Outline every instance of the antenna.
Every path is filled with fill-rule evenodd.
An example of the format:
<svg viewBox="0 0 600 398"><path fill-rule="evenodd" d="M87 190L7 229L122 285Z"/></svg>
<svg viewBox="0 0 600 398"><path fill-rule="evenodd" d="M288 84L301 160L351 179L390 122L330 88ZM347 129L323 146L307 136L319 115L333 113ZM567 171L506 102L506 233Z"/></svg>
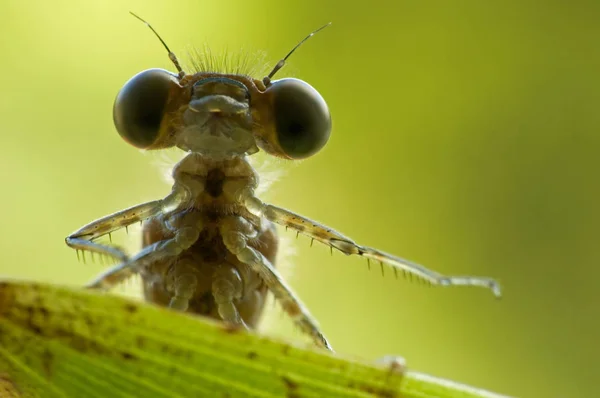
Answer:
<svg viewBox="0 0 600 398"><path fill-rule="evenodd" d="M267 76L263 78L263 83L268 87L271 83L271 78L285 65L286 61L295 51L299 47L307 40L314 35L325 28L331 25L331 21L312 32L302 40L282 59L277 63L271 72Z"/></svg>
<svg viewBox="0 0 600 398"><path fill-rule="evenodd" d="M178 60L176 56L169 48L165 42L152 26L146 21L134 13L130 11L130 14L148 26L160 41L165 48L168 52L169 59L172 61L178 71L178 75L180 79L184 77L185 73L180 65Z"/></svg>

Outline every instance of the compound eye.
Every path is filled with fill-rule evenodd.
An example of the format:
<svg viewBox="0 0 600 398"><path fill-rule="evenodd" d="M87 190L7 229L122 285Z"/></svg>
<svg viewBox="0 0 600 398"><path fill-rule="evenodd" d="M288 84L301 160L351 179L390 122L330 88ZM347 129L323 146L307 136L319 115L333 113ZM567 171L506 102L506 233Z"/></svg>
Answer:
<svg viewBox="0 0 600 398"><path fill-rule="evenodd" d="M169 96L169 92L174 83L177 84L177 76L163 69L150 69L139 73L127 81L116 97L113 109L113 115L114 123L118 132L125 141L138 148L143 149L152 145L158 138L161 123Z"/></svg>
<svg viewBox="0 0 600 398"><path fill-rule="evenodd" d="M297 79L287 78L272 82L267 91L272 96L276 135L279 145L287 157L294 159L300 159L308 157L319 151L327 142L329 138L332 124L330 115L327 105L321 95L309 84Z"/></svg>

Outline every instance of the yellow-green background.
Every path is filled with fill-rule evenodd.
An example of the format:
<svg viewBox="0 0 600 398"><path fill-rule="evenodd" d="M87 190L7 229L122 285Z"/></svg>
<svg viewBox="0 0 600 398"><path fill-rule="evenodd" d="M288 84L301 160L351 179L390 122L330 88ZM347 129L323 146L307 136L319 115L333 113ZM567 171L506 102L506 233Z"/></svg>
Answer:
<svg viewBox="0 0 600 398"><path fill-rule="evenodd" d="M600 316L599 180L600 160L600 3L596 1L379 1L356 2L298 1L40 1L3 0L0 6L0 275L69 284L81 284L103 269L100 264L78 264L74 252L64 245L64 236L90 220L137 203L165 195L170 188L161 181L155 155L145 155L121 141L111 122L112 100L125 80L146 67L170 67L166 54L149 30L126 13L132 9L151 21L176 52L208 43L214 50L265 50L273 63L311 30L330 20L335 24L303 46L278 76L294 75L313 84L328 101L335 122L331 140L322 153L296 166L283 165L288 172L265 198L336 228L360 242L418 261L443 273L494 275L503 283L505 296L500 302L481 289L434 289L368 269L363 260L345 257L300 237L292 283L339 352L372 360L390 352L404 356L411 368L520 397L590 397L598 395ZM283 317L275 316L266 330L300 339Z"/></svg>

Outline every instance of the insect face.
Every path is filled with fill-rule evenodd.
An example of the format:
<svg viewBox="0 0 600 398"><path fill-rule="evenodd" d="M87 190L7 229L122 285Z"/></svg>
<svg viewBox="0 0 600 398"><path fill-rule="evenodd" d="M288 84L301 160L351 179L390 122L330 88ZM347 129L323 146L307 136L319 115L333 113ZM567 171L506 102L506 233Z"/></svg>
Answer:
<svg viewBox="0 0 600 398"><path fill-rule="evenodd" d="M290 159L301 159L315 154L327 143L331 129L331 120L328 108L322 96L309 84L300 80L290 78L273 81L266 88L262 81L245 76L208 73L198 73L181 78L163 69L149 69L136 75L126 83L117 96L113 111L114 121L118 132L127 142L141 149L157 149L175 146L186 151L198 153L215 158L223 158L256 153L259 147L273 155Z"/></svg>

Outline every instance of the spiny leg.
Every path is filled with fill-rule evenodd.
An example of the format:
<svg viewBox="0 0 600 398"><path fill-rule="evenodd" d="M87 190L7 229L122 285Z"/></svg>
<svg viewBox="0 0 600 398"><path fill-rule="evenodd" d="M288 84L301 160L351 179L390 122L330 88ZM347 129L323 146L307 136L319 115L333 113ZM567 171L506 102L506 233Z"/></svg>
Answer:
<svg viewBox="0 0 600 398"><path fill-rule="evenodd" d="M83 252L87 251L93 253L97 253L101 255L107 255L111 257L115 258L120 261L127 261L128 257L126 253L120 248L115 245L110 246L104 244L100 244L87 239L83 239L77 238L67 237L66 240L67 245L75 249L78 253L79 258L79 249ZM84 263L85 261L85 254L84 256Z"/></svg>
<svg viewBox="0 0 600 398"><path fill-rule="evenodd" d="M123 282L136 273L136 271L129 266L127 261L126 261L113 266L99 275L92 281L86 284L84 288L103 290L108 290L117 285Z"/></svg>
<svg viewBox="0 0 600 398"><path fill-rule="evenodd" d="M161 200L157 200L137 205L101 218L90 223L69 235L65 240L67 245L77 250L88 251L106 255L116 258L124 263L128 258L124 251L115 246L96 243L94 240L115 231L154 216L163 211L171 209L185 202L188 195L187 191L179 186L175 186L171 194Z"/></svg>
<svg viewBox="0 0 600 398"><path fill-rule="evenodd" d="M300 300L286 283L278 272L264 255L257 250L247 244L248 239L255 237L257 233L253 226L242 217L232 216L223 220L220 227L220 231L225 245L229 251L235 255L243 263L251 267L263 280L285 311L302 331L311 336L316 344L327 349L332 350L331 346L319 329L317 323Z"/></svg>
<svg viewBox="0 0 600 398"><path fill-rule="evenodd" d="M408 260L395 256L373 248L359 245L349 238L330 228L282 208L264 203L254 196L249 195L243 200L249 211L258 216L264 217L273 222L293 229L323 243L339 250L347 255L357 255L384 263L392 267L395 271L400 270L418 276L435 285L448 286L477 286L490 289L496 297L501 297L501 289L498 283L491 278L467 276L445 276Z"/></svg>
<svg viewBox="0 0 600 398"><path fill-rule="evenodd" d="M174 237L159 241L145 247L137 254L127 261L113 267L103 274L87 285L88 288L103 289L109 288L123 281L140 270L153 264L159 261L165 261L174 258L193 245L197 240L202 229L202 224L199 213L189 213L182 219L182 223L178 228L173 230ZM181 308L184 304L181 304L182 298L193 295L193 291L189 294L190 287L189 283L177 275L175 278L176 283L180 283L173 288L176 297L180 297L173 303L173 307ZM195 290L195 282L191 288Z"/></svg>

